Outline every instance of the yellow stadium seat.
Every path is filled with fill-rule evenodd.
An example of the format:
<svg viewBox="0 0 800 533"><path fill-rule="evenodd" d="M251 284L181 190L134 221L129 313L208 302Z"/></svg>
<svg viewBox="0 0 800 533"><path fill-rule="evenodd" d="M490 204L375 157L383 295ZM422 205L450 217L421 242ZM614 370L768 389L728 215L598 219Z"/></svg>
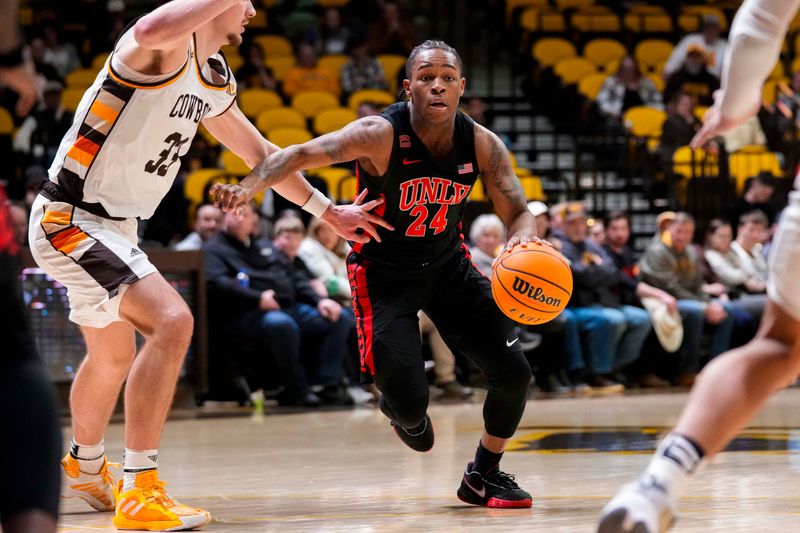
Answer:
<svg viewBox="0 0 800 533"><path fill-rule="evenodd" d="M326 69L337 77L337 80L340 76L341 67L350 60L349 56L341 54L330 54L321 56L318 61L318 65L322 68Z"/></svg>
<svg viewBox="0 0 800 533"><path fill-rule="evenodd" d="M562 11L568 9L580 9L585 8L594 7L594 0L555 0L555 4L558 9Z"/></svg>
<svg viewBox="0 0 800 533"><path fill-rule="evenodd" d="M662 76L658 74L653 73L651 74L646 74L645 76L652 81L654 85L658 92L663 93L665 86L664 80L663 80Z"/></svg>
<svg viewBox="0 0 800 533"><path fill-rule="evenodd" d="M534 8L543 9L548 8L549 0L506 0L505 4L506 10L506 24L510 25L512 21L512 17L515 9L520 8Z"/></svg>
<svg viewBox="0 0 800 533"><path fill-rule="evenodd" d="M256 8L256 13L254 17L249 20L248 26L248 30L251 31L255 29L258 30L263 30L267 29L269 25L268 20L267 11L263 9Z"/></svg>
<svg viewBox="0 0 800 533"><path fill-rule="evenodd" d="M665 13L661 12L655 12L651 13L643 12L628 12L623 19L623 26L628 30L634 33L643 33L672 32L674 28L671 17ZM641 6L644 7L657 7L655 6Z"/></svg>
<svg viewBox="0 0 800 533"><path fill-rule="evenodd" d="M195 206L206 202L205 194L209 184L218 180L224 182L224 170L216 168L212 169L202 168L197 170L190 172L185 179L184 184L184 196Z"/></svg>
<svg viewBox="0 0 800 533"><path fill-rule="evenodd" d="M587 76L580 80L578 87L578 92L589 100L595 100L604 82L608 75L604 73L598 73Z"/></svg>
<svg viewBox="0 0 800 533"><path fill-rule="evenodd" d="M601 67L602 71L608 74L616 74L619 68L622 59L613 59Z"/></svg>
<svg viewBox="0 0 800 533"><path fill-rule="evenodd" d="M296 62L296 58L293 56L278 56L270 57L268 56L265 60L265 65L271 69L274 76L278 81L282 81L289 70L295 66Z"/></svg>
<svg viewBox="0 0 800 533"><path fill-rule="evenodd" d="M239 107L246 116L253 119L265 110L282 107L283 103L280 96L276 92L263 89L245 89L240 92L238 96L239 100Z"/></svg>
<svg viewBox="0 0 800 533"><path fill-rule="evenodd" d="M365 89L354 92L350 97L348 101L348 107L354 111L358 108L359 105L364 102L372 102L380 107L384 107L392 104L396 102L396 98L391 93L387 91L369 89Z"/></svg>
<svg viewBox="0 0 800 533"><path fill-rule="evenodd" d="M673 165L672 169L675 174L687 178L719 176L719 166L717 157L710 153L702 149L693 150L688 146L682 146L676 150L672 157Z"/></svg>
<svg viewBox="0 0 800 533"><path fill-rule="evenodd" d="M696 119L700 121L701 123L704 122L705 113L708 111L709 107L707 106L701 106L697 105L694 110L693 113Z"/></svg>
<svg viewBox="0 0 800 533"><path fill-rule="evenodd" d="M573 84L578 82L583 78L598 71L594 63L585 59L578 57L564 59L555 64L554 69L555 74L560 78L563 83L568 84Z"/></svg>
<svg viewBox="0 0 800 533"><path fill-rule="evenodd" d="M0 107L0 135L11 135L14 129L14 125L13 118L9 111L4 108Z"/></svg>
<svg viewBox="0 0 800 533"><path fill-rule="evenodd" d="M797 73L800 69L800 56L798 56L792 61L791 68L791 72L793 73Z"/></svg>
<svg viewBox="0 0 800 533"><path fill-rule="evenodd" d="M526 199L529 201L539 200L537 201L545 201L547 197L544 193L540 177L530 175L530 176L519 177L525 191Z"/></svg>
<svg viewBox="0 0 800 533"><path fill-rule="evenodd" d="M649 70L653 70L655 66L664 64L671 54L674 47L669 41L661 39L645 39L636 46L634 53L634 57L640 65L645 65Z"/></svg>
<svg viewBox="0 0 800 533"><path fill-rule="evenodd" d="M564 32L566 29L566 23L563 14L557 11L550 9L528 8L521 15L519 24L521 28L529 32L535 32L539 31L548 32Z"/></svg>
<svg viewBox="0 0 800 533"><path fill-rule="evenodd" d="M780 79L785 78L785 71L783 63L779 59L776 63L772 71L768 77L769 80L775 81Z"/></svg>
<svg viewBox="0 0 800 533"><path fill-rule="evenodd" d="M572 15L570 20L573 27L582 32L617 32L621 31L621 26L619 18L615 13L597 13L577 12Z"/></svg>
<svg viewBox="0 0 800 533"><path fill-rule="evenodd" d="M96 72L103 68L107 59L110 54L107 52L103 52L96 55L93 59L90 68L95 70Z"/></svg>
<svg viewBox="0 0 800 533"><path fill-rule="evenodd" d="M98 73L95 69L76 69L71 72L65 77L66 87L73 87L85 89L92 85L96 78Z"/></svg>
<svg viewBox="0 0 800 533"><path fill-rule="evenodd" d="M487 197L483 183L483 181L479 179L474 184L468 198L469 201L480 202L487 202Z"/></svg>
<svg viewBox="0 0 800 533"><path fill-rule="evenodd" d="M740 195L743 191L746 180L764 171L770 172L776 176L782 176L783 172L781 168L780 161L777 154L773 152L763 151L763 147L753 147L762 150L757 151L748 147L744 147L729 156L729 171L731 178L734 182L737 195Z"/></svg>
<svg viewBox="0 0 800 533"><path fill-rule="evenodd" d="M726 14L718 7L705 5L694 5L684 7L677 21L679 29L685 32L694 32L699 30L701 26L701 20L704 15L713 15L717 17L720 23L720 27L723 32L727 31L728 26Z"/></svg>
<svg viewBox="0 0 800 533"><path fill-rule="evenodd" d="M291 107L297 110L308 118L313 118L321 112L327 109L335 108L339 106L339 100L337 96L326 92L314 91L307 91L296 94L292 99Z"/></svg>
<svg viewBox="0 0 800 533"><path fill-rule="evenodd" d="M271 130L267 136L268 140L281 148L284 148L291 145L302 144L314 138L313 136L307 129L291 128L276 128Z"/></svg>
<svg viewBox="0 0 800 533"><path fill-rule="evenodd" d="M791 34L795 32L800 29L800 12L796 13L789 26L789 34Z"/></svg>
<svg viewBox="0 0 800 533"><path fill-rule="evenodd" d="M223 169L228 173L240 176L246 175L250 173L251 169L241 158L234 153L228 150L223 150L221 154L220 159Z"/></svg>
<svg viewBox="0 0 800 533"><path fill-rule="evenodd" d="M256 126L263 134L268 135L272 130L282 128L291 128L306 129L306 119L300 112L292 108L282 107L283 108L267 109L259 114L256 119Z"/></svg>
<svg viewBox="0 0 800 533"><path fill-rule="evenodd" d="M544 38L537 41L532 47L532 55L537 62L543 67L550 67L560 60L571 57L577 57L577 52L575 46L570 42L565 39L556 37Z"/></svg>
<svg viewBox="0 0 800 533"><path fill-rule="evenodd" d="M232 56L226 56L226 61L232 73L235 75L237 71L241 68L244 63L244 59L241 56L236 55Z"/></svg>
<svg viewBox="0 0 800 533"><path fill-rule="evenodd" d="M348 108L339 107L332 109L327 109L319 113L313 120L313 131L319 135L329 133L340 129L351 122L357 119L356 113L352 110Z"/></svg>
<svg viewBox="0 0 800 533"><path fill-rule="evenodd" d="M775 103L778 93L778 82L773 80L767 80L764 84L762 90L762 100L770 105Z"/></svg>
<svg viewBox="0 0 800 533"><path fill-rule="evenodd" d="M591 40L584 46L583 53L583 57L592 62L599 67L605 65L613 60L619 60L628 54L624 45L618 41L613 39L600 38Z"/></svg>
<svg viewBox="0 0 800 533"><path fill-rule="evenodd" d="M639 137L660 138L663 124L666 118L666 113L660 110L644 106L636 106L629 109L624 113L623 118L624 123L632 134Z"/></svg>
<svg viewBox="0 0 800 533"><path fill-rule="evenodd" d="M63 90L61 100L62 106L68 111L75 113L82 97L86 90L85 88L80 88L68 87Z"/></svg>
<svg viewBox="0 0 800 533"><path fill-rule="evenodd" d="M664 8L660 6L652 5L640 4L629 6L628 13L637 14L667 14Z"/></svg>
<svg viewBox="0 0 800 533"><path fill-rule="evenodd" d="M316 175L325 181L331 194L338 199L339 184L342 180L349 179L353 176L352 172L346 168L336 167L321 167L323 168L313 169L308 171L307 174L312 175Z"/></svg>
<svg viewBox="0 0 800 533"><path fill-rule="evenodd" d="M358 185L356 177L352 175L338 181L336 192L336 197L339 202L351 202L356 198Z"/></svg>
<svg viewBox="0 0 800 533"><path fill-rule="evenodd" d="M268 58L278 56L293 56L294 54L291 42L285 37L277 35L258 35L253 38L253 41L259 44L264 52L264 56Z"/></svg>
<svg viewBox="0 0 800 533"><path fill-rule="evenodd" d="M390 82L390 86L396 82L398 74L401 68L405 69L406 61L406 56L394 54L382 54L375 57L381 64L388 82Z"/></svg>

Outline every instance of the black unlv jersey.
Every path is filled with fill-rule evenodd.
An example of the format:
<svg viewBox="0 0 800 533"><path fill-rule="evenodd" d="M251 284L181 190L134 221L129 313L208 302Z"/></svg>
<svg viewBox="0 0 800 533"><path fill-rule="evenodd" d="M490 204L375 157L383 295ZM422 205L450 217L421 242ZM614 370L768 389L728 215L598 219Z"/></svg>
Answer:
<svg viewBox="0 0 800 533"><path fill-rule="evenodd" d="M409 106L405 101L388 106L380 116L391 122L394 129L394 141L388 169L384 175L378 177L369 175L358 164L356 168L359 192L365 188L369 191L367 200L383 197L384 203L373 211L395 227L393 232L379 227L382 243L373 240L365 244L355 244L353 250L367 260L402 267L418 267L433 264L462 247L461 222L467 198L478 176L478 166L475 149L473 120L458 111L455 119L454 148L450 156L442 160L433 157L411 127Z"/></svg>

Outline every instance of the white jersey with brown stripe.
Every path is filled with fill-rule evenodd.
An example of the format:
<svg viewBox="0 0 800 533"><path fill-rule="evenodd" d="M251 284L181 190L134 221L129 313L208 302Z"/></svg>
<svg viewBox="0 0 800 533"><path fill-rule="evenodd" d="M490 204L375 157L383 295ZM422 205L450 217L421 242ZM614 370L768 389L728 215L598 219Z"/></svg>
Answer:
<svg viewBox="0 0 800 533"><path fill-rule="evenodd" d="M120 66L119 60L112 54L90 88L85 93L79 104L73 124L62 141L48 175L70 198L91 205L98 205L100 211L114 217L132 217L149 218L171 186L180 166L180 157L186 154L201 120L224 113L235 101L236 83L223 55L219 53L199 65L194 36L187 50L187 60L181 68L167 77L155 80L143 75L132 79L130 70Z"/></svg>

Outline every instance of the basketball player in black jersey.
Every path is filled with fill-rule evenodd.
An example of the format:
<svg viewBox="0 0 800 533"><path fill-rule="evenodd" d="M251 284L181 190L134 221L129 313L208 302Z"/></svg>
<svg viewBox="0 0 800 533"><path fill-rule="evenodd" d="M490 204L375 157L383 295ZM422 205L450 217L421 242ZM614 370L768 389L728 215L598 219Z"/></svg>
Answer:
<svg viewBox="0 0 800 533"><path fill-rule="evenodd" d="M514 333L513 323L502 314L493 302L489 281L475 270L461 232L461 221L469 192L480 174L495 209L508 227L508 250L515 246L539 246L534 218L527 209L523 188L512 170L507 150L497 136L457 110L465 86L461 60L456 50L441 41L427 41L414 49L407 60L404 88L407 101L389 106L381 115L357 120L339 131L277 152L263 162L239 184L218 186L214 191L217 204L227 210L236 209L259 191L281 181L289 172L356 160L360 201L377 204L373 212L384 219L377 227L377 237L364 244L355 244L347 262L358 326L362 371L373 379L383 395L379 406L402 441L417 452L431 449L435 437L427 412L429 393L421 351L417 314L421 308L430 316L448 345L470 357L485 372L490 385L484 408L485 428L474 461L469 463L457 496L467 503L492 507L531 507L531 496L516 484L513 477L499 470L499 462L508 439L514 434L524 410L531 372Z"/></svg>

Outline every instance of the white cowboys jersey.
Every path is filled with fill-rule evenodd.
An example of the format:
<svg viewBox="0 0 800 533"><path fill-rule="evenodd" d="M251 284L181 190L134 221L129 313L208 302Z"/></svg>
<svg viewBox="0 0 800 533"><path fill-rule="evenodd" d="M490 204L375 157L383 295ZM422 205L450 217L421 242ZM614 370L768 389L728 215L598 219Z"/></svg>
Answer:
<svg viewBox="0 0 800 533"><path fill-rule="evenodd" d="M180 166L180 157L186 154L201 120L223 114L235 101L236 83L222 53L215 54L201 70L196 53L196 40L193 35L186 63L174 74L151 83L133 81L124 75L126 70L112 54L92 85L80 101L73 124L62 141L55 159L49 171L49 177L69 199L79 202L88 210L104 216L124 218L149 218L171 186ZM225 79L225 83L213 83L211 73L212 68Z"/></svg>

